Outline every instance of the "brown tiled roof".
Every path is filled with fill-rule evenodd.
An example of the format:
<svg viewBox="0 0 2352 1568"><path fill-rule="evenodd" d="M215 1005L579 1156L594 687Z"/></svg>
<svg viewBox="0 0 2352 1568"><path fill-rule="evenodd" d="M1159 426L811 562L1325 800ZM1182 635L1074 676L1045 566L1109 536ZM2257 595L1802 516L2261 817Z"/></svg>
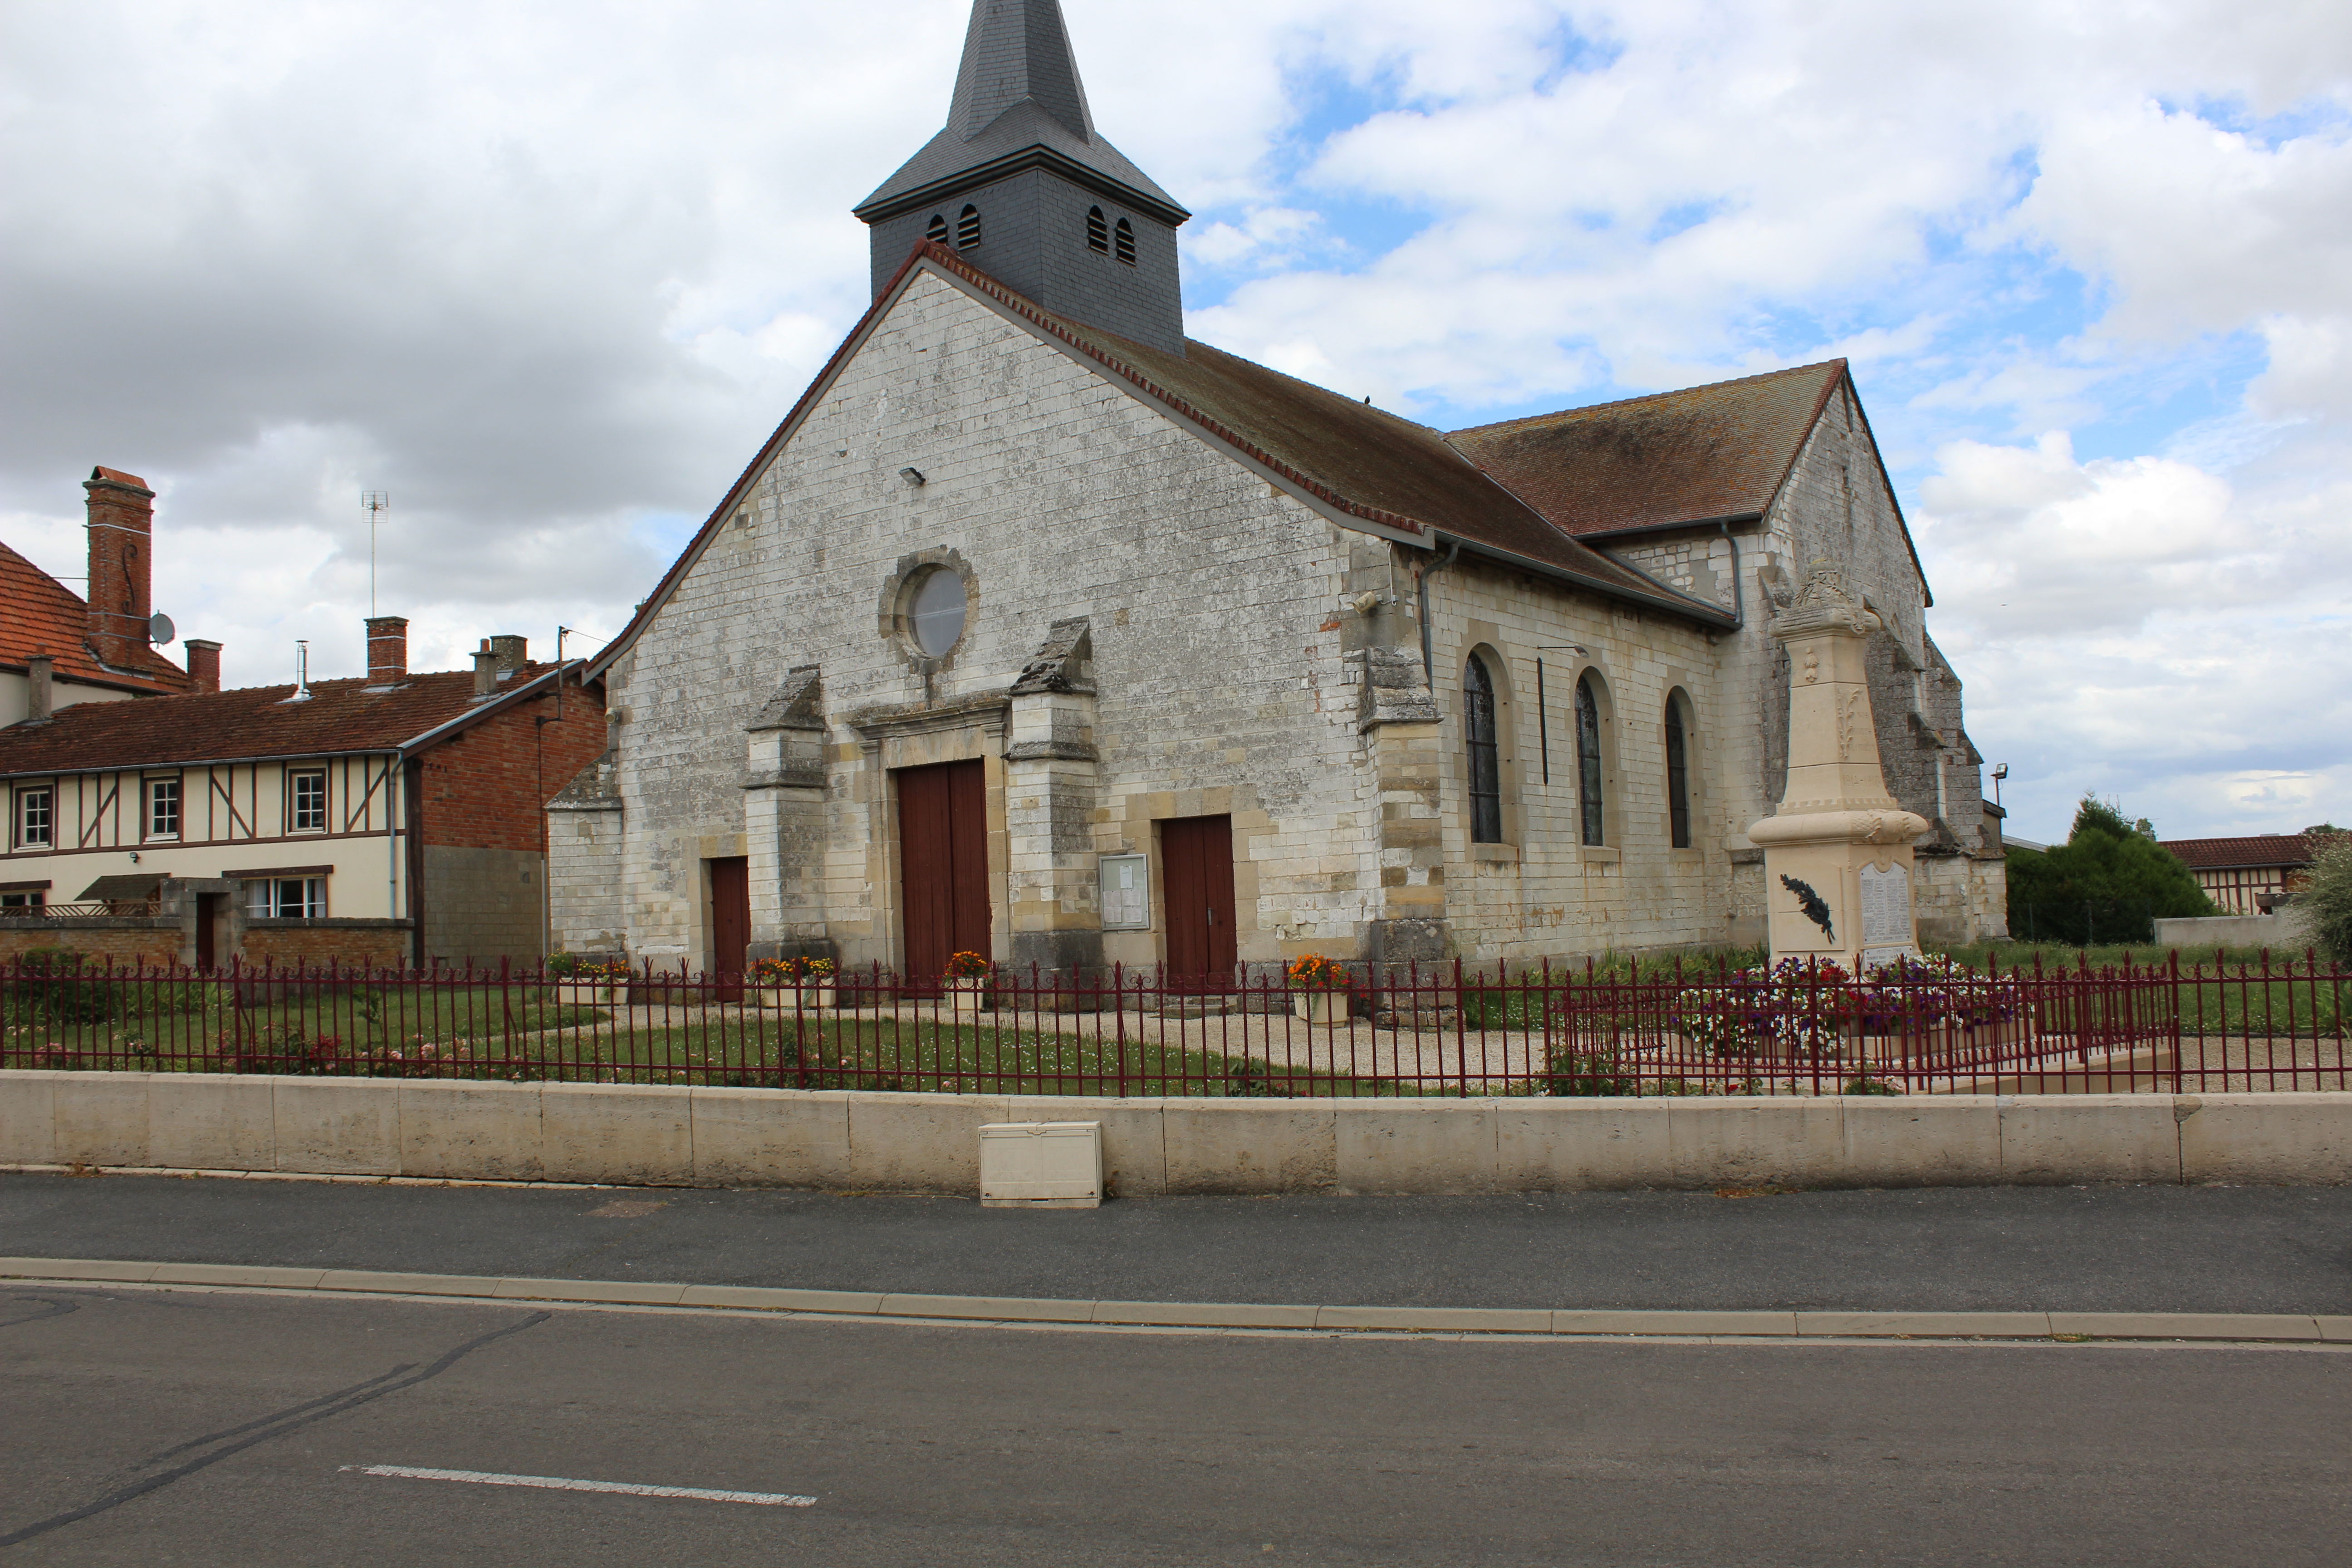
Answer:
<svg viewBox="0 0 2352 1568"><path fill-rule="evenodd" d="M494 704L474 704L472 671L415 673L389 689L373 689L366 677L313 682L308 701L289 702L295 688L286 685L183 695L142 701L79 704L58 710L54 720L0 728L0 776L267 758L318 756L401 749L451 721L482 713ZM500 682L500 696L509 696L553 669L551 664L527 664Z"/></svg>
<svg viewBox="0 0 2352 1568"><path fill-rule="evenodd" d="M1717 384L1453 432L1451 443L1559 528L1577 535L1761 514L1767 510L1847 367L1843 359Z"/></svg>
<svg viewBox="0 0 2352 1568"><path fill-rule="evenodd" d="M85 601L5 543L0 543L0 666L22 670L31 658L46 654L53 660L53 671L58 678L143 692L175 692L189 690L194 683L186 672L145 647L139 649L130 669L102 668L87 644L88 609ZM143 480L100 469L124 482L143 486Z"/></svg>
<svg viewBox="0 0 2352 1568"><path fill-rule="evenodd" d="M1046 311L940 245L919 241L908 258L617 637L586 666L592 675L619 655L660 607L710 536L814 405L913 268L926 261L953 275L1139 391L1339 511L1441 545L1440 534L1571 574L1602 591L1728 626L1731 618L1713 604L1689 597L1568 536L1454 449L1441 433L1189 339L1181 358Z"/></svg>
<svg viewBox="0 0 2352 1568"><path fill-rule="evenodd" d="M2270 835L2266 836L2160 841L2161 846L2194 869L2214 869L2297 867L2312 863L2315 847L2306 835Z"/></svg>

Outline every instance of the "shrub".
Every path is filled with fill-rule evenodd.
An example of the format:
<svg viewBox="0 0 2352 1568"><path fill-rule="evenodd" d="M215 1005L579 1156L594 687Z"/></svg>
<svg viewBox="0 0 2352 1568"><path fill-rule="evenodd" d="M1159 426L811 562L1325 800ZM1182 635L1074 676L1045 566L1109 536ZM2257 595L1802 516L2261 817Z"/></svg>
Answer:
<svg viewBox="0 0 2352 1568"><path fill-rule="evenodd" d="M1615 1054L1603 1052L1583 1053L1571 1048L1554 1051L1549 1059L1547 1078L1549 1094L1567 1097L1635 1097L1641 1093L1639 1079L1622 1072Z"/></svg>
<svg viewBox="0 0 2352 1568"><path fill-rule="evenodd" d="M117 1000L116 988L87 970L86 955L66 948L38 948L26 951L16 960L16 975L7 983L16 1015L21 1019L68 1023L101 1021L112 1016Z"/></svg>
<svg viewBox="0 0 2352 1568"><path fill-rule="evenodd" d="M2310 940L2326 956L2338 963L2352 963L2352 834L2332 833L2323 837L2306 885L2296 893L2292 907L2308 910Z"/></svg>
<svg viewBox="0 0 2352 1568"><path fill-rule="evenodd" d="M2074 944L2152 942L2155 919L2208 916L2217 911L2189 867L2156 841L2154 826L2146 820L2127 821L2116 808L2086 795L2080 805L2067 842L2043 852L2012 849L2007 856L2008 895L2013 930L2022 927L2024 936Z"/></svg>

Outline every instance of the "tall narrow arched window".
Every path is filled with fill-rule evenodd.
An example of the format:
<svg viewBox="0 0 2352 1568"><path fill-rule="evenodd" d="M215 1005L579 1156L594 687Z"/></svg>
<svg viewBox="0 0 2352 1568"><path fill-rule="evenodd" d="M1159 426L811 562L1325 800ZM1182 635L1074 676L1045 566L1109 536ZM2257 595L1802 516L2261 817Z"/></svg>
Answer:
<svg viewBox="0 0 2352 1568"><path fill-rule="evenodd" d="M1115 237L1117 259L1130 266L1137 260L1135 233L1129 221L1123 217L1116 225Z"/></svg>
<svg viewBox="0 0 2352 1568"><path fill-rule="evenodd" d="M1482 658L1474 653L1467 660L1465 689L1465 729L1467 752L1471 840L1475 843L1499 843L1502 839L1499 770L1493 679Z"/></svg>
<svg viewBox="0 0 2352 1568"><path fill-rule="evenodd" d="M1089 247L1097 252L1107 254L1110 251L1109 233L1105 215L1099 206L1089 207L1087 218L1087 236Z"/></svg>
<svg viewBox="0 0 2352 1568"><path fill-rule="evenodd" d="M1670 695L1665 710L1665 752L1667 798L1671 845L1675 848L1689 848L1692 843L1688 793L1687 745L1682 703Z"/></svg>
<svg viewBox="0 0 2352 1568"><path fill-rule="evenodd" d="M972 249L982 244L982 226L981 216L975 206L968 205L962 208L957 224L956 243L959 249Z"/></svg>
<svg viewBox="0 0 2352 1568"><path fill-rule="evenodd" d="M933 243L944 245L948 242L950 236L949 226L943 215L934 214L929 220L926 231L926 238Z"/></svg>
<svg viewBox="0 0 2352 1568"><path fill-rule="evenodd" d="M1599 705L1589 674L1578 680L1575 706L1582 844L1598 847L1604 843L1603 764Z"/></svg>

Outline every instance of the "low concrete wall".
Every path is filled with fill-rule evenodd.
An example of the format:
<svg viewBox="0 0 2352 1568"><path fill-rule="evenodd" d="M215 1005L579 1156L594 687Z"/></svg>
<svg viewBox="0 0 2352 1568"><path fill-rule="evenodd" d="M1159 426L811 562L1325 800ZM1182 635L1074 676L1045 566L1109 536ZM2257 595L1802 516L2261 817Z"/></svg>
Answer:
<svg viewBox="0 0 2352 1568"><path fill-rule="evenodd" d="M2096 1095L1603 1100L1492 1098L1463 1100L1038 1098L251 1076L19 1071L0 1071L0 1164L76 1164L424 1177L977 1193L978 1128L986 1121L1100 1121L1107 1177L1117 1194L1300 1192L1442 1194L1780 1184L1808 1187L2132 1182L2352 1184L2352 1094Z"/></svg>
<svg viewBox="0 0 2352 1568"><path fill-rule="evenodd" d="M2275 915L2244 915L2158 920L2154 922L2155 945L2160 949L2179 949L2185 957L2210 956L2213 947L2247 948L2268 947L2280 953L2300 953L2312 941L2305 914L2291 906Z"/></svg>

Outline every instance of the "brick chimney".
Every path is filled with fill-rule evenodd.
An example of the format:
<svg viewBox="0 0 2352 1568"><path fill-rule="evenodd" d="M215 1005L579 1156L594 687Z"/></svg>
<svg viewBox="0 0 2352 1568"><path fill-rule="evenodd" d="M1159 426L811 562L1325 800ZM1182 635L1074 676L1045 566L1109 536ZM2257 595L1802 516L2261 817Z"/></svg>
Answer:
<svg viewBox="0 0 2352 1568"><path fill-rule="evenodd" d="M37 722L48 721L54 713L53 686L53 658L45 653L28 658L27 721Z"/></svg>
<svg viewBox="0 0 2352 1568"><path fill-rule="evenodd" d="M368 675L371 684L388 684L404 679L407 673L407 618L398 616L382 616L366 619L368 666Z"/></svg>
<svg viewBox="0 0 2352 1568"><path fill-rule="evenodd" d="M89 529L88 641L101 663L126 669L149 645L146 624L151 615L151 544L153 491L137 476L98 467L86 483Z"/></svg>
<svg viewBox="0 0 2352 1568"><path fill-rule="evenodd" d="M222 646L218 641L191 638L184 640L186 668L197 691L216 692L220 689L220 653Z"/></svg>
<svg viewBox="0 0 2352 1568"><path fill-rule="evenodd" d="M528 645L526 637L509 634L492 637L485 640L484 646L497 655L499 670L503 674L514 672L528 663Z"/></svg>
<svg viewBox="0 0 2352 1568"><path fill-rule="evenodd" d="M491 648L488 639L484 639L482 647L474 654L474 694L477 700L498 695L498 656Z"/></svg>

